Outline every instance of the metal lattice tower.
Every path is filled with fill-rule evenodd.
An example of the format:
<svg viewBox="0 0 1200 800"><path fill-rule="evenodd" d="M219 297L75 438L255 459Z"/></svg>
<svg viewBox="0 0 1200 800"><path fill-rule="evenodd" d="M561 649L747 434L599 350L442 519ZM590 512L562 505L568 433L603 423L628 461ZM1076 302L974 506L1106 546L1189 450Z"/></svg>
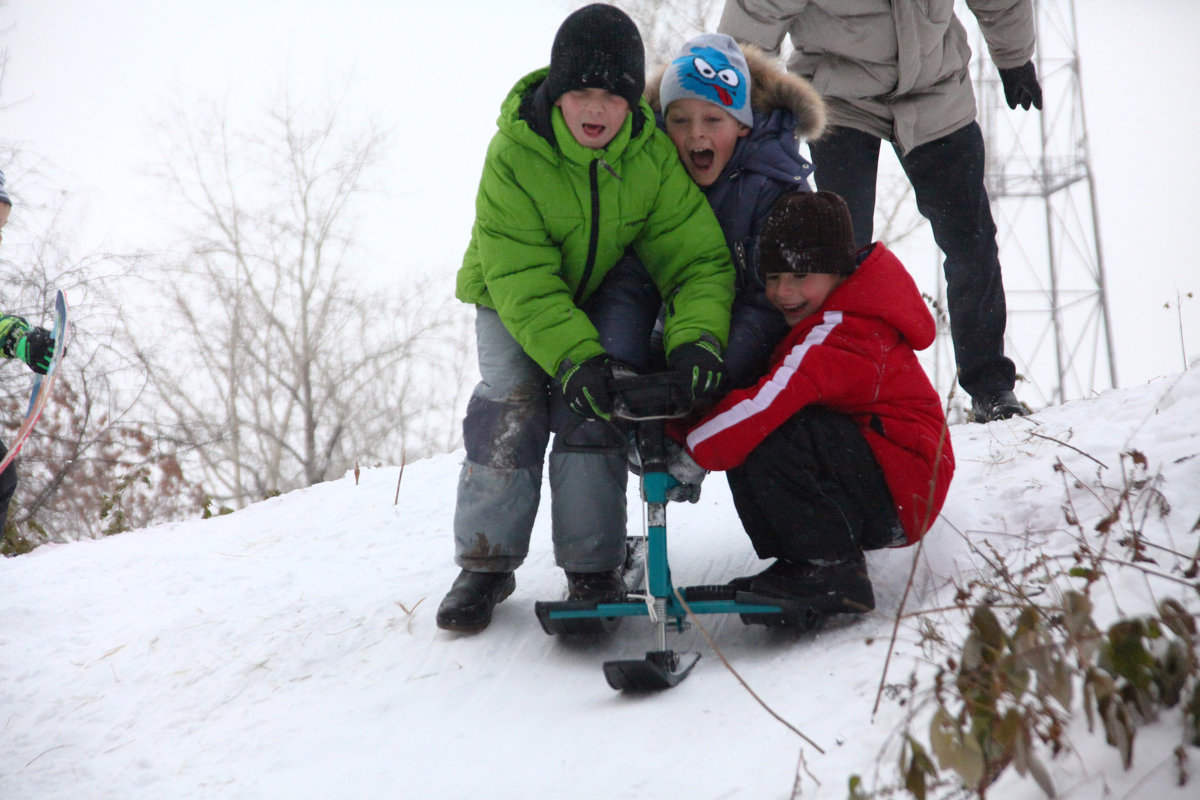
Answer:
<svg viewBox="0 0 1200 800"><path fill-rule="evenodd" d="M1087 396L1097 391L1118 386L1097 213L1096 189L1090 162L1078 52L1074 0L1035 0L1037 48L1034 58L1044 97L1042 112L1008 109L1000 80L981 34L976 36L974 80L987 156L985 180L996 222L1008 307L1006 350L1024 381L1018 385L1018 394L1034 407ZM974 18L967 12L959 16L965 21Z"/></svg>

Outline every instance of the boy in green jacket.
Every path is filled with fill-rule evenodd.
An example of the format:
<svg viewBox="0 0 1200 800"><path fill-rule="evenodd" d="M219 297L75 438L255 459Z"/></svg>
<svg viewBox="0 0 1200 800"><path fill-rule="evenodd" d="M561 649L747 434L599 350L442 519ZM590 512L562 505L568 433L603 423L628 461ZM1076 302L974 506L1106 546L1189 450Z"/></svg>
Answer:
<svg viewBox="0 0 1200 800"><path fill-rule="evenodd" d="M540 497L542 466L550 432L556 433L549 468L554 556L567 573L569 599L605 603L625 597L619 568L626 554L626 437L612 425L608 382L621 362L638 363L649 343L623 331L598 287L628 248L639 256L668 305L664 341L670 367L693 375L693 394L702 400L720 387L733 291L733 270L723 233L707 201L685 171L669 138L658 129L644 99L644 50L636 25L616 7L595 3L570 14L555 36L550 65L521 79L503 103L498 132L490 143L476 200L476 218L457 284L457 298L477 306L476 331L481 379L470 399L463 425L466 458L459 482L454 525L457 564L463 568L437 611L437 623L442 629L474 633L489 625L494 606L515 590L514 570L524 561Z"/></svg>

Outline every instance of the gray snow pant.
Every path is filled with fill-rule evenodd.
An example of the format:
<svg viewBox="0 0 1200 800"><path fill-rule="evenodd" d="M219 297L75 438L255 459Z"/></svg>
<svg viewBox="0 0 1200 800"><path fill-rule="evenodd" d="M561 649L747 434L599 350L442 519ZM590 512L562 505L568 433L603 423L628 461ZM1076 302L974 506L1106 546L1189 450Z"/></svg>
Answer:
<svg viewBox="0 0 1200 800"><path fill-rule="evenodd" d="M557 382L528 357L491 308L477 307L476 330L481 379L470 398L463 427L466 458L460 475L454 521L456 564L466 569L483 572L514 571L525 560L540 499L543 459L551 430L555 433L549 468L552 537L556 563L567 571L596 572L617 568L624 560L626 531L626 437L606 423L586 421L566 408Z"/></svg>

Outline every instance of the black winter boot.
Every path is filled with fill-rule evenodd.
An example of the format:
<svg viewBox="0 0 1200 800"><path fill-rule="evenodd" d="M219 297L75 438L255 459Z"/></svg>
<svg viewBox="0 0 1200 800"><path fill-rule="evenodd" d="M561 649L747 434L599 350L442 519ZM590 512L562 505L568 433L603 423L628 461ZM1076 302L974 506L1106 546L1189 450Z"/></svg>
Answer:
<svg viewBox="0 0 1200 800"><path fill-rule="evenodd" d="M464 633L476 633L485 629L490 623L495 605L511 595L515 588L515 578L512 572L474 572L463 569L455 579L450 590L439 606L436 617L438 628Z"/></svg>
<svg viewBox="0 0 1200 800"><path fill-rule="evenodd" d="M972 397L972 414L975 422L984 423L1019 416L1027 416L1030 412L1029 408L1019 401L1012 391L1002 391Z"/></svg>
<svg viewBox="0 0 1200 800"><path fill-rule="evenodd" d="M739 591L750 591L752 583L757 579L764 577L781 573L788 573L794 570L794 564L781 558L775 561L765 569L758 573L752 575L735 578L729 581L728 585Z"/></svg>
<svg viewBox="0 0 1200 800"><path fill-rule="evenodd" d="M770 597L808 601L817 601L812 604L827 612L858 613L872 610L875 604L872 586L867 571L865 559L861 553L838 560L788 561L780 559L762 572L750 578L748 591ZM731 582L738 588L745 589L745 578Z"/></svg>
<svg viewBox="0 0 1200 800"><path fill-rule="evenodd" d="M567 572L568 590L568 600L601 603L623 602L626 598L626 588L619 569L614 569L603 572Z"/></svg>

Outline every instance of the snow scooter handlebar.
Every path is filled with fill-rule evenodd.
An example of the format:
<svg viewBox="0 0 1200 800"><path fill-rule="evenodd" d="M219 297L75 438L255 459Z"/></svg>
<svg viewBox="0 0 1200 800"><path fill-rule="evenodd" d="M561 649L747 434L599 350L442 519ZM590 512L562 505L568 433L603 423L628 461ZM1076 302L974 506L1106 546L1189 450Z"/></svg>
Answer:
<svg viewBox="0 0 1200 800"><path fill-rule="evenodd" d="M608 381L607 388L613 399L613 419L633 424L627 426L636 460L644 473L660 472L665 483L663 491L677 483L668 474L664 420L686 417L693 409L690 377L682 370L641 375L631 374L618 375ZM614 423L613 428L622 436L627 435Z"/></svg>
<svg viewBox="0 0 1200 800"><path fill-rule="evenodd" d="M683 370L642 375L618 375L608 381L607 387L614 400L614 417L630 421L644 421L681 418L691 412L693 405L690 378Z"/></svg>

